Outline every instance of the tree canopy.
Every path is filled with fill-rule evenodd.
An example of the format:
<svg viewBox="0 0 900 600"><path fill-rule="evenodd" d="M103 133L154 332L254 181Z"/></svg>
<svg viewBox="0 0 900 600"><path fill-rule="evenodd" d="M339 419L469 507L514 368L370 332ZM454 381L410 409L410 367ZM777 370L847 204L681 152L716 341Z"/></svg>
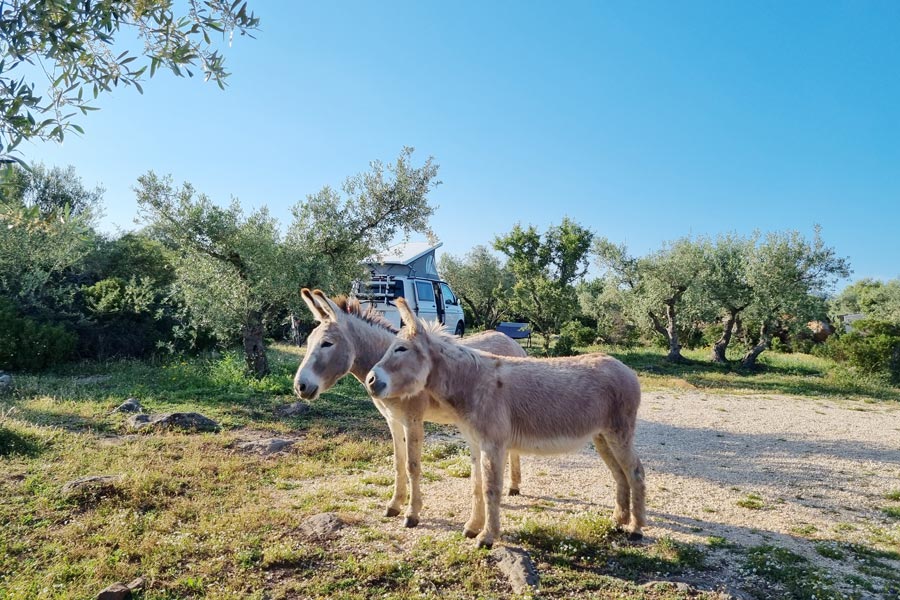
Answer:
<svg viewBox="0 0 900 600"><path fill-rule="evenodd" d="M234 33L248 35L258 28L259 20L241 0L186 0L178 13L170 0L114 0L102 1L68 0L5 0L0 6L0 160L22 160L13 153L22 140L34 138L61 141L68 131L84 132L73 118L97 109L93 101L116 86L133 86L142 93L141 83L162 67L177 75L193 77L195 69L223 88L228 74L223 56L212 41L216 34L231 41ZM135 52L128 37L136 37L143 51Z"/></svg>

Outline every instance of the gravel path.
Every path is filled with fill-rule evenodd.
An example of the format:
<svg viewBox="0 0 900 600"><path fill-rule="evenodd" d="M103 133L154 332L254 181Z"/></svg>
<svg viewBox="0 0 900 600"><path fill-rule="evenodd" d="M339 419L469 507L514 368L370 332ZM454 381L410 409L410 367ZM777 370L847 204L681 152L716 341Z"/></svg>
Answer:
<svg viewBox="0 0 900 600"><path fill-rule="evenodd" d="M882 513L887 491L900 489L900 408L897 404L801 398L770 395L735 396L706 394L694 391L645 392L639 416L636 444L647 473L648 526L644 531L650 541L665 536L692 543L706 543L711 535L744 547L770 543L791 549L833 572L843 570L840 561L827 560L814 551L814 542L828 539L868 543L875 528L884 528L900 536L900 526ZM583 510L613 510L613 481L591 446L573 455L523 458L522 497L504 497L502 517L504 529L535 511L573 513ZM467 479L449 478L424 485L425 505L422 522L416 530L404 530L399 522L388 525L400 539L410 543L421 535L460 530L468 514L470 493ZM737 504L753 493L762 508L744 508ZM721 558L723 571L730 571L726 558Z"/></svg>

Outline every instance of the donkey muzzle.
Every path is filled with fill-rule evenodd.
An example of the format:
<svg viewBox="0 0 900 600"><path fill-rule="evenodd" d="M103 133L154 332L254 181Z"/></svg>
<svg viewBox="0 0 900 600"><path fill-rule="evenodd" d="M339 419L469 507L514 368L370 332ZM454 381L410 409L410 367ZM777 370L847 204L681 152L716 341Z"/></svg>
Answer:
<svg viewBox="0 0 900 600"><path fill-rule="evenodd" d="M374 372L370 372L366 379L366 387L373 396L378 397L384 391L387 386L386 382L378 378Z"/></svg>

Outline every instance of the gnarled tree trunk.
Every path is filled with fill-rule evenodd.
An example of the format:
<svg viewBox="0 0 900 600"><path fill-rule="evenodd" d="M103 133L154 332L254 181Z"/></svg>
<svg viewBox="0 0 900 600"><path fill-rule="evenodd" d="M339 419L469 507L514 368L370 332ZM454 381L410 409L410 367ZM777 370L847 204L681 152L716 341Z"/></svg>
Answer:
<svg viewBox="0 0 900 600"><path fill-rule="evenodd" d="M262 311L256 310L252 310L248 314L243 327L243 344L246 364L251 373L257 378L261 378L270 373L264 343L264 338L263 315Z"/></svg>
<svg viewBox="0 0 900 600"><path fill-rule="evenodd" d="M654 329L666 338L669 346L669 351L666 358L670 361L675 362L684 362L684 357L680 354L681 346L679 339L677 328L677 317L675 307L678 298L674 298L666 301L666 324L664 327L658 317L650 310L648 314L652 322Z"/></svg>
<svg viewBox="0 0 900 600"><path fill-rule="evenodd" d="M758 343L745 354L741 361L741 366L748 369L752 369L756 367L756 360L761 353L769 347L771 340L771 336L769 330L768 323L764 322L760 328L760 337Z"/></svg>
<svg viewBox="0 0 900 600"><path fill-rule="evenodd" d="M738 311L734 310L730 310L728 315L724 319L724 327L722 336L716 341L713 347L711 360L718 363L727 363L726 352L732 336L737 318Z"/></svg>

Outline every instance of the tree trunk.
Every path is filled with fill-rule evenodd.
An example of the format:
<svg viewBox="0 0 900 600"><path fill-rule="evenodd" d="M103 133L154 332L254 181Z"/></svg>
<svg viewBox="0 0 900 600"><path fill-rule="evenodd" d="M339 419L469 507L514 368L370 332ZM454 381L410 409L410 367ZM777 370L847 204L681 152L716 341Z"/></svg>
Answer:
<svg viewBox="0 0 900 600"><path fill-rule="evenodd" d="M666 310L667 324L666 328L669 344L669 352L666 359L673 362L683 362L684 359L680 352L682 346L679 342L678 334L676 324L675 300L666 303Z"/></svg>
<svg viewBox="0 0 900 600"><path fill-rule="evenodd" d="M722 336L715 343L712 350L712 361L723 364L727 363L726 355L726 351L731 339L737 319L737 311L731 310L724 320L724 327Z"/></svg>
<svg viewBox="0 0 900 600"><path fill-rule="evenodd" d="M771 340L768 328L768 324L764 322L760 329L760 338L758 342L741 360L741 366L748 369L752 369L756 367L756 360L761 353L768 348Z"/></svg>
<svg viewBox="0 0 900 600"><path fill-rule="evenodd" d="M246 364L252 375L259 379L270 373L264 345L264 330L262 316L262 312L257 310L253 310L248 313L243 329L243 342Z"/></svg>

